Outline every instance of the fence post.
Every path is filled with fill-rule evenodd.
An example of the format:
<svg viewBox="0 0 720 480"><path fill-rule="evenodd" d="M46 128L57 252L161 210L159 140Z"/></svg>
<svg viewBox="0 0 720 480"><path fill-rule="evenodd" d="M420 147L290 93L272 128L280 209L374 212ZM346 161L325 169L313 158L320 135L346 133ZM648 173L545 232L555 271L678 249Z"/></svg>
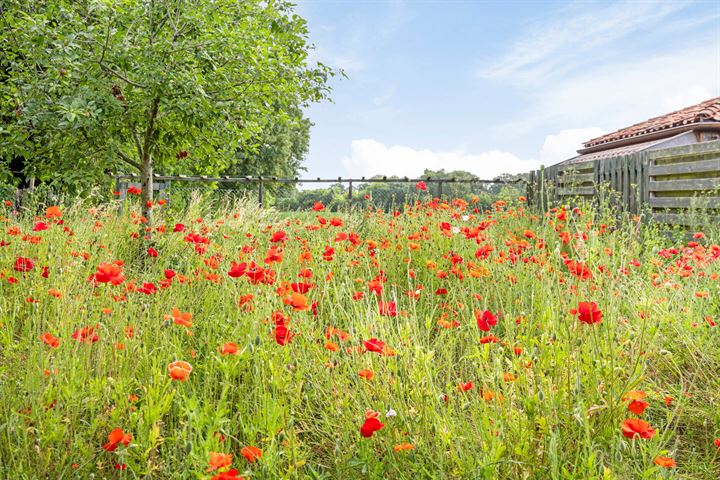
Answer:
<svg viewBox="0 0 720 480"><path fill-rule="evenodd" d="M442 199L443 193L443 182L441 179L438 183L438 188L439 186L438 193L439 191L438 195L439 199Z"/></svg>
<svg viewBox="0 0 720 480"><path fill-rule="evenodd" d="M118 214L121 215L124 213L124 209L127 193L127 182L120 179L120 177L116 177L115 188L118 193L118 198L120 201L119 205Z"/></svg>
<svg viewBox="0 0 720 480"><path fill-rule="evenodd" d="M538 176L539 203L540 208L542 212L546 212L546 200L544 180L545 178L545 166L541 164Z"/></svg>
<svg viewBox="0 0 720 480"><path fill-rule="evenodd" d="M259 202L259 206L262 208L264 205L264 184L262 176L258 176L259 182L259 187L258 192Z"/></svg>
<svg viewBox="0 0 720 480"><path fill-rule="evenodd" d="M352 200L353 187L353 183L351 179L348 183L349 183L348 190L348 200Z"/></svg>
<svg viewBox="0 0 720 480"><path fill-rule="evenodd" d="M528 207L531 207L536 199L532 198L533 194L533 187L535 183L535 170L530 170L530 172L528 175L528 180L525 186L525 198L527 199Z"/></svg>

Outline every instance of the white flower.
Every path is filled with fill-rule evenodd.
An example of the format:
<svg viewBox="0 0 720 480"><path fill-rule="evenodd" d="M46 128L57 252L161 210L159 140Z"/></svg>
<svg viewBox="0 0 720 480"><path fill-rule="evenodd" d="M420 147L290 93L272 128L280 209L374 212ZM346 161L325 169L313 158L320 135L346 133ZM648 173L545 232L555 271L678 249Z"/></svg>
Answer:
<svg viewBox="0 0 720 480"><path fill-rule="evenodd" d="M470 215L463 215L462 218L463 221L468 221L470 217L468 216Z"/></svg>
<svg viewBox="0 0 720 480"><path fill-rule="evenodd" d="M452 233L456 234L460 232L460 228L458 227L452 227Z"/></svg>
<svg viewBox="0 0 720 480"><path fill-rule="evenodd" d="M391 408L386 412L385 417L387 418L396 417L397 415L396 411Z"/></svg>

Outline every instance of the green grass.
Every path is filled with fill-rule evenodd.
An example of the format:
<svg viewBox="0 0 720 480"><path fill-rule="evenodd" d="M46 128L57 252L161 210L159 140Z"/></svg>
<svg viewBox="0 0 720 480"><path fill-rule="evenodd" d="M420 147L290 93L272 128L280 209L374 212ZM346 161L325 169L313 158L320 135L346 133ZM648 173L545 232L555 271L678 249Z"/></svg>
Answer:
<svg viewBox="0 0 720 480"><path fill-rule="evenodd" d="M63 207L63 224L47 219L48 230L33 232L33 216L4 211L0 268L0 478L114 478L207 479L218 472L206 472L211 451L232 454L232 464L245 478L408 478L614 479L663 478L712 479L720 478L720 451L713 441L720 436L720 331L710 323L720 321L718 231L709 231L691 248L685 235L667 236L658 228L568 211L566 220L531 213L523 203L511 204L488 213L449 204L408 207L399 216L371 211L279 213L241 203L212 211L197 201L181 212L155 207L155 225L167 227L149 240L132 237L141 228L135 208L118 218L113 205L91 211L79 205ZM283 282L298 282L300 270L312 269L308 302L317 302L317 310L296 311L283 301ZM274 284L257 284L227 275L232 262L253 261L274 271ZM122 260L125 282L116 286L88 282L100 263ZM621 429L624 419L640 417L658 432L649 440L624 438ZM571 311L582 301L595 302L603 312L602 323L584 325ZM285 346L275 342L272 314L277 311L287 314L293 338ZM286 231L282 262L264 264L272 233ZM643 390L649 405L641 417L630 412L623 398L630 390ZM385 426L368 439L359 434L367 410L378 411ZM102 448L115 427L132 434L132 441L109 453ZM171 380L168 363L184 359L194 367L186 382ZM489 333L478 329L474 311L501 312ZM585 280L571 274L562 257L586 263L593 277ZM97 325L98 342L84 343L71 338L78 328ZM183 237L192 230L209 239L206 253L198 253ZM396 355L366 352L361 341L377 337ZM175 308L193 314L191 329L164 318ZM441 228L443 221L460 228L484 226L479 239ZM347 341L332 337L339 351L326 349L328 326L349 333ZM378 300L397 302L398 316L379 315ZM251 464L240 453L244 446L260 447L263 456ZM18 256L31 258L35 268L25 273L12 269ZM381 296L370 293L367 283L384 271ZM220 355L219 349L226 341L238 344L238 355ZM150 281L159 288L152 296L131 289ZM659 455L673 458L677 468L662 468L653 462ZM335 240L339 232L358 234L359 244ZM46 331L60 340L56 349L38 340ZM166 288L160 288L166 268L178 273ZM482 244L494 247L485 260L474 255ZM322 259L327 245L336 249L332 260ZM241 308L239 298L250 293L253 301ZM186 224L186 233L172 232L176 222ZM373 370L370 381L357 375L363 369ZM474 387L462 393L457 385L472 381ZM460 323L458 328L443 328L438 321ZM343 226L329 226L333 216L343 219ZM565 246L560 239L564 230L573 238ZM393 447L406 443L415 448L396 452ZM150 245L159 252L154 259L145 252ZM492 332L497 343L479 342ZM674 247L680 252L663 256L663 249ZM309 251L313 259L301 262L302 251ZM407 292L421 291L415 300Z"/></svg>

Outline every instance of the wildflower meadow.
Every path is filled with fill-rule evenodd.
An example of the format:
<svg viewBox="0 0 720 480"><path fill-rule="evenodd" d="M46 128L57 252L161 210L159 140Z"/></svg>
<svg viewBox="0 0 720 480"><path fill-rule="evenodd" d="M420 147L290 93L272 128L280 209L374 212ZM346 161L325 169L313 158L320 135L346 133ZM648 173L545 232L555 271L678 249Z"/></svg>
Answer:
<svg viewBox="0 0 720 480"><path fill-rule="evenodd" d="M720 248L717 228L667 231L606 209L559 207L543 213L520 198L483 205L476 198L445 200L430 197L418 187L418 194L408 204L381 210L369 199L358 208L330 212L320 201L308 211L284 213L243 202L212 207L198 199L180 210L156 201L149 223L134 197L121 215L115 203L91 207L82 204L50 205L22 213L3 206L0 215L0 477L11 479L89 478L102 479L421 479L717 479L720 475L720 326Z"/></svg>

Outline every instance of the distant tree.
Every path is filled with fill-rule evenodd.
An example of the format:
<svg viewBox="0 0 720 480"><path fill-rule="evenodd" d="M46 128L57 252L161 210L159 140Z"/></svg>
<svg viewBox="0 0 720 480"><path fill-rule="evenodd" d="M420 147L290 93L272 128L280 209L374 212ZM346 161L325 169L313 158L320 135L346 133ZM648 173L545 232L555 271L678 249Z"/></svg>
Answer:
<svg viewBox="0 0 720 480"><path fill-rule="evenodd" d="M346 192L345 187L341 184L334 184L327 188L323 188L304 190L298 190L288 195L282 196L276 199L276 206L281 209L286 210L307 210L313 207L316 202L321 202L329 210L334 210L346 205Z"/></svg>
<svg viewBox="0 0 720 480"><path fill-rule="evenodd" d="M498 195L502 190L506 190L509 187L518 192L525 192L525 185L521 180L527 180L527 174L502 174L492 179L504 182L511 182L511 185L500 183L489 184L488 191L494 195Z"/></svg>
<svg viewBox="0 0 720 480"><path fill-rule="evenodd" d="M257 176L287 178L294 178L307 169L302 164L309 150L310 129L313 124L303 116L302 109L293 107L287 108L287 112L283 112L281 108L276 107L277 114L268 118L268 125L263 126L259 134L253 137L251 142L252 148L241 148L237 150L235 162L220 173L224 175L233 176ZM268 183L268 193L277 194L284 191L288 192L294 190L294 184ZM280 114L287 114L288 118L281 122L275 121L276 116Z"/></svg>
<svg viewBox="0 0 720 480"><path fill-rule="evenodd" d="M70 181L80 188L99 183L108 171L123 165L141 173L144 203L152 200L152 172L217 174L246 159L238 151L268 152L264 144L292 151L285 140L274 145L271 139L299 127L297 111L302 106L328 98L328 79L336 72L321 64L309 65L306 21L294 13L292 4L283 0L127 0L112 2L105 0L2 0L0 23L2 138L0 142L0 158L24 157L26 171L48 181ZM297 157L288 157L291 170Z"/></svg>

